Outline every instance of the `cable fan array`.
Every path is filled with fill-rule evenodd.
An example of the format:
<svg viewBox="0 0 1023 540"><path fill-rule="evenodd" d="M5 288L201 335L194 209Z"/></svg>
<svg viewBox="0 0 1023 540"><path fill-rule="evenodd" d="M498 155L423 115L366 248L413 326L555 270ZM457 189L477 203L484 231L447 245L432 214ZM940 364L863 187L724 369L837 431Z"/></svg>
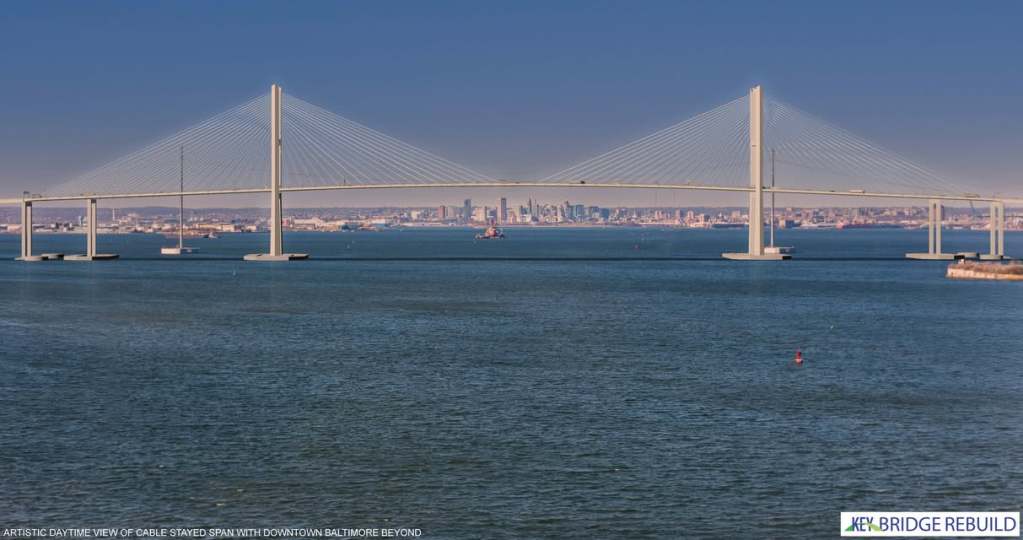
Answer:
<svg viewBox="0 0 1023 540"><path fill-rule="evenodd" d="M901 193L963 195L963 190L951 181L924 167L845 130L778 100L764 100L765 160L770 159L770 150L774 149L778 187L849 191L858 190Z"/></svg>
<svg viewBox="0 0 1023 540"><path fill-rule="evenodd" d="M769 161L773 149L777 186L790 188L841 191L863 190L895 193L936 194L963 194L963 190L947 179L924 167L849 132L826 122L781 101L764 100L764 159ZM638 184L707 185L727 187L749 186L749 97L743 97L590 159L548 177L543 181ZM770 184L771 178L764 176L765 184ZM765 173L772 174L772 169L765 168Z"/></svg>
<svg viewBox="0 0 1023 540"><path fill-rule="evenodd" d="M544 179L543 182L649 184L701 184L727 186L748 185L748 97L742 97L556 173Z"/></svg>
<svg viewBox="0 0 1023 540"><path fill-rule="evenodd" d="M167 194L179 192L180 154L185 154L184 191L212 191L267 187L269 182L269 94L253 99L49 190L51 195ZM302 187L495 183L494 179L367 127L288 94L283 101L283 186ZM749 98L744 96L542 179L541 183L684 185L739 187L749 185ZM765 161L773 154L778 187L843 191L861 190L902 193L962 195L963 191L943 177L907 159L779 100L764 100Z"/></svg>
<svg viewBox="0 0 1023 540"><path fill-rule="evenodd" d="M186 191L267 187L269 164L269 94L250 100L233 108L48 190L52 195L86 195L160 193L175 193L179 191L180 155L184 150L186 179L185 186Z"/></svg>
<svg viewBox="0 0 1023 540"><path fill-rule="evenodd" d="M49 190L51 195L94 195L154 193L176 193L180 190L181 153L184 157L184 191L224 190L267 187L269 183L270 128L269 111L270 101L268 93L91 171ZM283 101L283 185L288 186L310 186L461 183L494 182L491 178L289 95Z"/></svg>
<svg viewBox="0 0 1023 540"><path fill-rule="evenodd" d="M290 186L367 185L399 184L479 183L496 182L492 178L357 123L295 97L286 95L283 106L284 170L284 184Z"/></svg>

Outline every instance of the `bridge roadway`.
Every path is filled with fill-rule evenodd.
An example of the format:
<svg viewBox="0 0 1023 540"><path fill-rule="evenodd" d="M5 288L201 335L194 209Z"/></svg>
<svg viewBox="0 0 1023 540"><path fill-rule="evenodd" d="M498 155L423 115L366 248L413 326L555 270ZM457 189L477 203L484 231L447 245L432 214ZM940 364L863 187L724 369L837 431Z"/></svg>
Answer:
<svg viewBox="0 0 1023 540"><path fill-rule="evenodd" d="M755 188L746 186L740 187L718 186L688 183L680 184L650 184L615 182L547 182L525 181L457 182L441 183L404 183L364 185L350 184L311 186L280 187L280 192L302 192L344 190L448 188L585 188L608 189L665 189L747 193L754 192ZM861 190L836 190L805 188L763 187L762 193L914 200L936 200L966 202L1000 202L1006 204L1023 204L1023 198L990 197L972 194L933 194L870 192ZM58 195L31 195L21 198L0 199L0 205L18 205L24 202L50 202L129 199L191 196L203 196L270 193L271 187L259 188L238 188L160 192Z"/></svg>
<svg viewBox="0 0 1023 540"><path fill-rule="evenodd" d="M955 254L943 253L941 246L942 201L971 202L983 202L991 204L991 236L989 253L979 257L998 261L1004 258L1004 205L1023 203L1023 199L986 197L975 194L945 195L870 192L863 190L835 190L771 187L736 187L690 184L649 184L614 182L585 182L494 181L489 182L405 183L361 185L342 185L278 187L276 195L272 187L137 193L60 195L53 196L28 195L21 199L0 199L0 204L20 204L22 208L22 223L32 223L32 207L38 202L86 201L90 219L86 254L69 256L67 260L102 260L116 257L116 255L96 253L96 200L128 199L270 193L277 209L274 213L277 220L282 217L280 193L343 190L448 188L507 188L665 189L749 193L751 201L751 216L755 205L759 211L762 206L762 193L780 194L853 197L928 201L928 252L908 253L907 258L933 260L946 260L954 258ZM749 231L750 241L750 253L722 253L725 258L741 260L781 260L791 257L787 253L763 251L762 229L751 227ZM32 230L23 228L21 255L18 259L23 261L46 260L49 255L37 256L32 252ZM308 258L307 254L289 254L280 253L246 255L246 260L267 261L282 261ZM281 233L278 227L276 237L277 245L281 245ZM271 241L271 250L276 245Z"/></svg>

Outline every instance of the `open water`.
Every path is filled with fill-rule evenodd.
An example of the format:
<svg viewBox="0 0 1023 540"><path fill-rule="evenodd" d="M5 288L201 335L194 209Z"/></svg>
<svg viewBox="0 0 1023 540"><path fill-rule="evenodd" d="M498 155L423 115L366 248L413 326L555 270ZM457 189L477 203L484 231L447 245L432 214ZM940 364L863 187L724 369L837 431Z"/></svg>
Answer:
<svg viewBox="0 0 1023 540"><path fill-rule="evenodd" d="M743 250L746 232L642 229L510 229L504 241L475 242L466 228L355 233L286 233L287 250L312 253L314 260L281 264L243 263L239 255L265 250L266 235L232 235L188 242L202 250L189 258L161 261L157 250L169 240L147 235L102 236L99 251L121 253L123 260L104 263L16 263L17 235L0 238L0 527L412 527L428 538L816 538L837 536L841 510L1019 510L1023 505L1023 283L946 281L943 263L901 260L905 251L926 251L924 230L780 231L780 243L796 246L799 259L778 264L720 261L719 252ZM986 251L986 234L946 230L946 251ZM36 235L36 251L82 252L81 235ZM1023 237L1009 233L1008 251L1022 256ZM807 359L800 369L790 362L799 348Z"/></svg>

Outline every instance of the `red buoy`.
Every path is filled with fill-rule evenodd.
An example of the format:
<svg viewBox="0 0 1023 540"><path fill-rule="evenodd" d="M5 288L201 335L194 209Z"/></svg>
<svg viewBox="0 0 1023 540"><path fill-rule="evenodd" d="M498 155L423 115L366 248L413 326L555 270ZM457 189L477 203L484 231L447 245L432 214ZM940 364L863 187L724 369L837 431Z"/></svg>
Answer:
<svg viewBox="0 0 1023 540"><path fill-rule="evenodd" d="M797 348L796 355L794 361L797 366L801 366L803 363L803 359L801 351Z"/></svg>

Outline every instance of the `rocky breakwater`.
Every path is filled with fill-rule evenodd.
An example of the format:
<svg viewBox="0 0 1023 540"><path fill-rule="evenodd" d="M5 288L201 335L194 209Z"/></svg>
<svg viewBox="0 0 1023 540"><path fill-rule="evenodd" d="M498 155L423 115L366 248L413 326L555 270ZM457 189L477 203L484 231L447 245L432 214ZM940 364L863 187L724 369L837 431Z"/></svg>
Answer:
<svg viewBox="0 0 1023 540"><path fill-rule="evenodd" d="M1023 263L986 263L962 261L948 266L946 274L948 279L992 280L1023 281Z"/></svg>

